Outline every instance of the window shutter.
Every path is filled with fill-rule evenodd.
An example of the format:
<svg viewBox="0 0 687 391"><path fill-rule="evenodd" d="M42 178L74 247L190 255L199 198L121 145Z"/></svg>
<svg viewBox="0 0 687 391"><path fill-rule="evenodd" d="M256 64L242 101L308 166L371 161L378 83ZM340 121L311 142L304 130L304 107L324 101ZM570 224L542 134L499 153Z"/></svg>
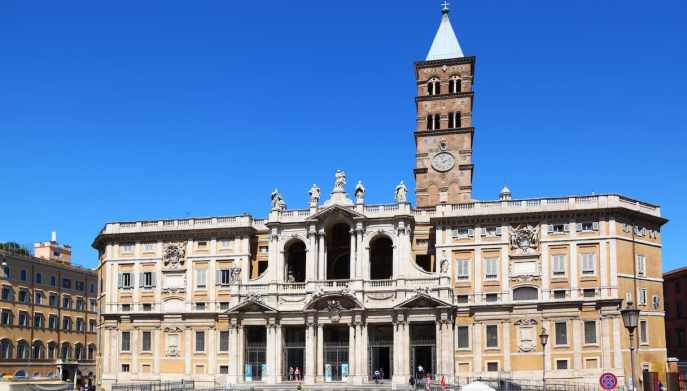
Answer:
<svg viewBox="0 0 687 391"><path fill-rule="evenodd" d="M154 287L156 286L156 272L151 272L151 286Z"/></svg>
<svg viewBox="0 0 687 391"><path fill-rule="evenodd" d="M217 270L216 273L216 278L215 285L221 285L222 281L221 279L221 275L222 271L221 270Z"/></svg>
<svg viewBox="0 0 687 391"><path fill-rule="evenodd" d="M547 230L549 234L552 234L553 232L553 224L548 224L547 226Z"/></svg>
<svg viewBox="0 0 687 391"><path fill-rule="evenodd" d="M577 223L576 226L576 230L577 232L581 232L582 230L582 223Z"/></svg>
<svg viewBox="0 0 687 391"><path fill-rule="evenodd" d="M593 230L595 231L599 231L599 222L593 222Z"/></svg>
<svg viewBox="0 0 687 391"><path fill-rule="evenodd" d="M118 274L118 288L122 288L123 286L123 274L124 273L120 272Z"/></svg>
<svg viewBox="0 0 687 391"><path fill-rule="evenodd" d="M468 237L472 238L473 236L474 238L474 229L472 228L468 228Z"/></svg>
<svg viewBox="0 0 687 391"><path fill-rule="evenodd" d="M142 288L144 287L145 283L145 279L144 272L139 272L139 287Z"/></svg>
<svg viewBox="0 0 687 391"><path fill-rule="evenodd" d="M496 234L497 236L501 236L502 234L502 228L499 226L497 226L496 229Z"/></svg>
<svg viewBox="0 0 687 391"><path fill-rule="evenodd" d="M569 232L569 223L565 223L564 225L563 223L564 231L565 232Z"/></svg>

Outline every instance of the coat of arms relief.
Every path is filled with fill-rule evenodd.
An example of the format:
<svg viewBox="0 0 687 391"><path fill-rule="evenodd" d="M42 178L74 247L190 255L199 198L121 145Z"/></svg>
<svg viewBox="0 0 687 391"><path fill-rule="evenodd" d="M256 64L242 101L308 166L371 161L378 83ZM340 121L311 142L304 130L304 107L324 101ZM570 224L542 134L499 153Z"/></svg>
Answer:
<svg viewBox="0 0 687 391"><path fill-rule="evenodd" d="M541 279L541 264L539 254L539 250L540 242L539 237L540 227L536 224L522 224L510 228L510 276L512 281L517 282L529 282Z"/></svg>
<svg viewBox="0 0 687 391"><path fill-rule="evenodd" d="M518 320L514 323L517 327L518 333L518 347L520 352L530 352L536 350L536 340L537 336L536 327L537 321L533 319L522 319Z"/></svg>
<svg viewBox="0 0 687 391"><path fill-rule="evenodd" d="M169 243L165 244L163 248L163 252L162 256L163 266L168 269L180 269L184 267L185 261L185 256L187 243L183 242L179 242L177 243Z"/></svg>

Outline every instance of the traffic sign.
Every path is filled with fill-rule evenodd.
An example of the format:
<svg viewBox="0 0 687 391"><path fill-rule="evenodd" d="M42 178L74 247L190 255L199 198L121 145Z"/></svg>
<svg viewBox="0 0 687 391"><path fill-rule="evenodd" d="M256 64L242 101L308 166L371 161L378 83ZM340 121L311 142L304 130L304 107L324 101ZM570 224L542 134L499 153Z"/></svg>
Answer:
<svg viewBox="0 0 687 391"><path fill-rule="evenodd" d="M606 390L612 390L616 388L618 383L617 377L612 373L608 372L606 372L601 375L599 379L599 383L602 388Z"/></svg>

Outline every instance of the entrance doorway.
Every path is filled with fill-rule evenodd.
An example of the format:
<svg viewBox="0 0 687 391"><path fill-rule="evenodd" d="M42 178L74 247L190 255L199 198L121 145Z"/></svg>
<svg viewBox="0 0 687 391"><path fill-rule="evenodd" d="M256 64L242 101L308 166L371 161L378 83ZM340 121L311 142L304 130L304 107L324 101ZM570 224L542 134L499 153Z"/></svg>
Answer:
<svg viewBox="0 0 687 391"><path fill-rule="evenodd" d="M375 371L380 371L380 379L391 379L393 368L392 362L393 356L393 325L368 325L368 377L374 380Z"/></svg>
<svg viewBox="0 0 687 391"><path fill-rule="evenodd" d="M349 330L347 326L327 326L323 328L324 338L324 378L325 382L347 381L349 374L349 354L348 350L349 338Z"/></svg>
<svg viewBox="0 0 687 391"><path fill-rule="evenodd" d="M435 374L436 362L436 329L434 323L410 324L410 342L411 372L417 378L422 377L427 374Z"/></svg>
<svg viewBox="0 0 687 391"><path fill-rule="evenodd" d="M298 381L303 379L305 368L305 361L304 357L305 351L305 327L284 327L282 330L284 342L282 373L282 378L286 381Z"/></svg>
<svg viewBox="0 0 687 391"><path fill-rule="evenodd" d="M266 330L265 326L245 326L245 352L244 375L244 379L246 382L257 381L261 381L265 371L266 371Z"/></svg>

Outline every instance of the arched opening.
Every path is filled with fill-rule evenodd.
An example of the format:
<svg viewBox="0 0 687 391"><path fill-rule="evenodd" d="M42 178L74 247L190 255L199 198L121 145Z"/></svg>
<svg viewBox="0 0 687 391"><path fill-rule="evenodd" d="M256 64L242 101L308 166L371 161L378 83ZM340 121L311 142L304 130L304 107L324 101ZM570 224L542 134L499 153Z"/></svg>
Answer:
<svg viewBox="0 0 687 391"><path fill-rule="evenodd" d="M65 341L62 345L60 354L60 358L64 361L69 361L71 356L71 347L69 343Z"/></svg>
<svg viewBox="0 0 687 391"><path fill-rule="evenodd" d="M27 378L27 374L26 370L22 369L15 372L14 377L19 379L23 379Z"/></svg>
<svg viewBox="0 0 687 391"><path fill-rule="evenodd" d="M22 360L28 360L29 356L29 348L27 342L23 340L22 340L17 343L17 353L16 358Z"/></svg>
<svg viewBox="0 0 687 391"><path fill-rule="evenodd" d="M305 282L306 274L306 248L304 243L300 240L294 240L287 246L287 250L285 252L285 270L284 277L286 282L296 283L297 282Z"/></svg>
<svg viewBox="0 0 687 391"><path fill-rule="evenodd" d="M327 241L327 279L350 279L350 227L344 223L340 223L333 226L326 235Z"/></svg>
<svg viewBox="0 0 687 391"><path fill-rule="evenodd" d="M461 92L461 79L457 76L452 76L450 80L449 81L449 93L452 94L456 94Z"/></svg>
<svg viewBox="0 0 687 391"><path fill-rule="evenodd" d="M7 339L4 339L0 341L0 359L4 360L8 360L12 358L12 354L13 346L11 341Z"/></svg>
<svg viewBox="0 0 687 391"><path fill-rule="evenodd" d="M538 289L534 287L524 286L526 287L520 287L513 289L513 301L530 300L538 300Z"/></svg>
<svg viewBox="0 0 687 391"><path fill-rule="evenodd" d="M427 86L427 91L428 95L438 95L441 93L440 82L438 78L434 77L433 77L428 81Z"/></svg>
<svg viewBox="0 0 687 391"><path fill-rule="evenodd" d="M393 272L393 243L391 239L385 236L380 236L370 241L370 279L374 280L381 279L391 279Z"/></svg>
<svg viewBox="0 0 687 391"><path fill-rule="evenodd" d="M41 360L45 358L45 354L44 347L43 343L40 341L34 341L32 345L32 359L35 360Z"/></svg>

